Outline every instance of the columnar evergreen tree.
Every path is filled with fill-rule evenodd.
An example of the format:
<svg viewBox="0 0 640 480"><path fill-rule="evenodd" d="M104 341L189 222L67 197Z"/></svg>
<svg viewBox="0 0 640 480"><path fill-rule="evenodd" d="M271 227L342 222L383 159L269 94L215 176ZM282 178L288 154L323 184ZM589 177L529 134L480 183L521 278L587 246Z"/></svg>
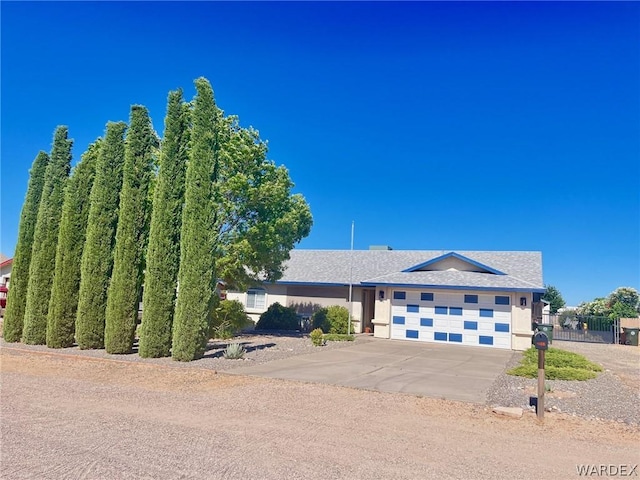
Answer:
<svg viewBox="0 0 640 480"><path fill-rule="evenodd" d="M162 357L169 356L171 348L171 337L180 253L180 233L186 164L188 153L188 106L183 104L182 90L177 90L169 93L164 136L161 149L158 178L155 186L144 282L142 323L140 328L139 353L141 357Z"/></svg>
<svg viewBox="0 0 640 480"><path fill-rule="evenodd" d="M104 347L105 316L107 297L107 291L113 267L113 249L118 218L118 210L124 160L124 135L127 125L123 122L108 122L96 165L96 172L90 196L90 203L85 245L82 255L78 308L76 320L76 341L81 349L100 348Z"/></svg>
<svg viewBox="0 0 640 480"><path fill-rule="evenodd" d="M195 81L197 93L194 102L192 117L191 143L185 183L185 198L182 221L180 249L180 263L178 277L178 292L172 339L172 359L182 361L189 361L202 356L205 350L209 326L209 316L212 304L215 285L213 237L210 231L217 212L211 208L212 192L212 182L215 182L219 159L216 143L216 134L219 116L214 100L212 88L206 79L200 78Z"/></svg>
<svg viewBox="0 0 640 480"><path fill-rule="evenodd" d="M30 173L30 178L25 199L21 213L17 243L12 265L11 286L7 295L7 302L3 327L3 335L5 340L9 342L18 342L22 335L25 308L29 274L29 268L31 260L33 239L40 201L45 181L45 173L49 160L49 155L41 150L34 160Z"/></svg>
<svg viewBox="0 0 640 480"><path fill-rule="evenodd" d="M144 106L131 106L130 123L125 142L125 156L118 222L117 227L112 278L108 289L105 334L105 347L107 352L121 354L130 352L133 345L143 272L143 254L146 248L151 206L149 195L150 180L153 173L153 156L157 141L147 110Z"/></svg>
<svg viewBox="0 0 640 480"><path fill-rule="evenodd" d="M85 242L87 223L90 203L89 199L94 177L101 139L88 146L88 150L84 153L81 160L73 170L68 182L66 189L56 253L55 270L48 313L46 339L47 346L54 348L62 348L72 346L74 342L75 324L77 310L80 279L80 270L82 254Z"/></svg>
<svg viewBox="0 0 640 480"><path fill-rule="evenodd" d="M27 344L44 344L46 340L47 316L55 263L55 258L60 222L64 200L64 192L70 169L72 141L68 139L68 127L60 126L55 130L50 161L45 172L45 181L38 211L38 216L34 233L31 262L30 266L22 340Z"/></svg>

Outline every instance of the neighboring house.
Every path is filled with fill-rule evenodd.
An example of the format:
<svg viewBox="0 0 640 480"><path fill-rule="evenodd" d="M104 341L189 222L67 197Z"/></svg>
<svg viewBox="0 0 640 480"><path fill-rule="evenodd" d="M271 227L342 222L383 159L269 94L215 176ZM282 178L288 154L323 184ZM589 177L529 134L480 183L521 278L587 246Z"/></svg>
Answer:
<svg viewBox="0 0 640 480"><path fill-rule="evenodd" d="M6 298L9 285L13 260L12 258L9 258L2 254L0 254L0 308L6 308Z"/></svg>
<svg viewBox="0 0 640 480"><path fill-rule="evenodd" d="M541 297L545 290L542 278L542 258L540 252L495 251L407 251L375 248L371 250L292 250L281 280L244 292L228 291L227 298L239 300L254 321L275 301L295 308L300 316L309 316L321 306L340 305L349 308L349 290L352 285L352 317L356 333L372 327L375 337L471 345L523 350L531 346L533 312L540 313L543 307Z"/></svg>
<svg viewBox="0 0 640 480"><path fill-rule="evenodd" d="M0 253L0 285L4 285L8 287L9 285L11 273L12 268L13 258L8 258Z"/></svg>

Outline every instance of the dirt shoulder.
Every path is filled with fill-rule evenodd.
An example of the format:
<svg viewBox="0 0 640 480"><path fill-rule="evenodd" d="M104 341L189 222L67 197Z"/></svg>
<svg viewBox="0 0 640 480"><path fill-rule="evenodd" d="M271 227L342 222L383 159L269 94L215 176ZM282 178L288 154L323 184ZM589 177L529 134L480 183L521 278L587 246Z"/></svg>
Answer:
<svg viewBox="0 0 640 480"><path fill-rule="evenodd" d="M1 386L2 478L103 478L253 478L358 479L362 478L429 479L465 478L476 479L550 479L577 478L576 464L639 464L640 430L636 427L613 423L589 421L563 415L548 414L542 425L529 413L520 420L497 417L484 407L447 401L321 385L218 374L206 369L168 367L152 364L73 357L54 353L1 349Z"/></svg>

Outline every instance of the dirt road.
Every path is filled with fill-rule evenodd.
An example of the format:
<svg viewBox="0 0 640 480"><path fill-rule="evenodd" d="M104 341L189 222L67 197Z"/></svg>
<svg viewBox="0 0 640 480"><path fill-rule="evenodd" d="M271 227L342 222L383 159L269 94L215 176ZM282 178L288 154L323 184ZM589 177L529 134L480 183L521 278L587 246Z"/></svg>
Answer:
<svg viewBox="0 0 640 480"><path fill-rule="evenodd" d="M640 429L634 427L549 414L541 426L530 413L520 420L498 417L480 406L404 395L372 392L324 385L222 375L203 370L72 357L66 355L1 349L1 478L6 479L125 479L129 478L170 479L222 478L276 479L575 479L577 464L640 464Z"/></svg>

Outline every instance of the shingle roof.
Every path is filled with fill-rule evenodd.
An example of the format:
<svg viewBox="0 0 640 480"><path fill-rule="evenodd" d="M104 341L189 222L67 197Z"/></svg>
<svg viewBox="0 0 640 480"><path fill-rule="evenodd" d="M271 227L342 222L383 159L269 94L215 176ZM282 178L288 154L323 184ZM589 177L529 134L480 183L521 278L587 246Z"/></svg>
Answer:
<svg viewBox="0 0 640 480"><path fill-rule="evenodd" d="M290 252L291 259L286 262L284 274L279 283L327 284L344 285L352 284L385 285L406 285L493 288L536 290L544 290L542 277L542 258L540 252L513 251L454 251L460 255L504 273L503 275L451 270L403 272L403 271L424 263L450 252L451 251L377 250L294 250Z"/></svg>

